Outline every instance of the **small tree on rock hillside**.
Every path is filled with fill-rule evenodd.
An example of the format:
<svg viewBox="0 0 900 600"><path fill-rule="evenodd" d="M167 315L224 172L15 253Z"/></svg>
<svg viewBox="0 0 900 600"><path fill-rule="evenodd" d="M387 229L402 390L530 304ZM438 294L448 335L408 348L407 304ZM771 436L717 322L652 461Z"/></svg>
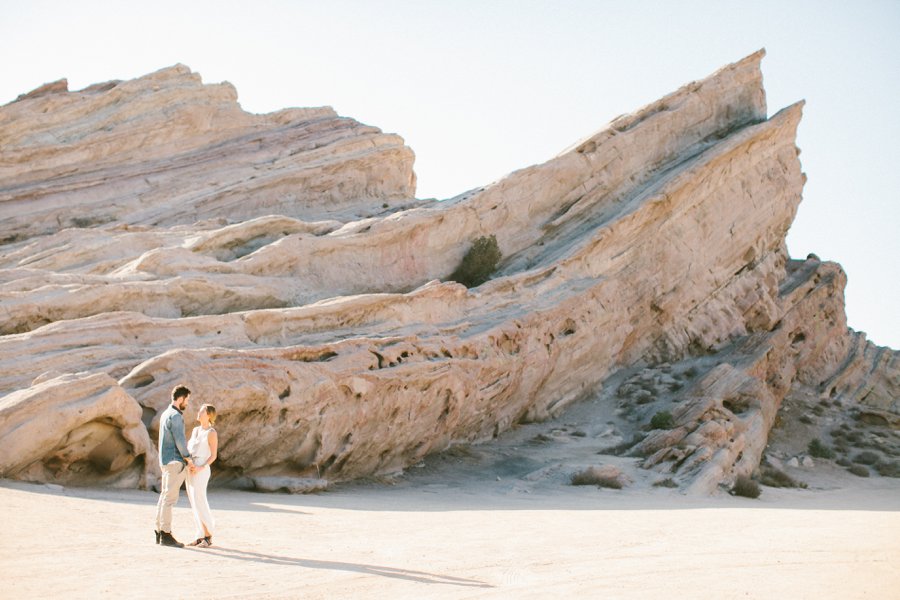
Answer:
<svg viewBox="0 0 900 600"><path fill-rule="evenodd" d="M502 257L495 235L483 236L476 239L455 271L450 275L449 279L462 284L469 288L476 287L487 281L495 270Z"/></svg>

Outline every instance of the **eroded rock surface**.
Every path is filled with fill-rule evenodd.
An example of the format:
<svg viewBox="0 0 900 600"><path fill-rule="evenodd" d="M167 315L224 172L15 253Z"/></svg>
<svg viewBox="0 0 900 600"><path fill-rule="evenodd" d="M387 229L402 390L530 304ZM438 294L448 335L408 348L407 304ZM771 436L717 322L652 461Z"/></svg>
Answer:
<svg viewBox="0 0 900 600"><path fill-rule="evenodd" d="M0 472L3 476L33 481L53 481L61 483L116 485L126 487L145 486L159 475L155 449L141 420L142 410L138 403L105 373L46 376L37 380L30 387L5 395L0 401L0 437L3 441L3 449L0 453Z"/></svg>
<svg viewBox="0 0 900 600"><path fill-rule="evenodd" d="M0 451L0 476L44 480L149 485L156 475L152 443L172 386L183 382L194 390L193 400L218 406L220 441L219 481L257 481L260 488L291 489L398 471L454 444L489 440L518 423L553 417L578 400L601 397L629 409L635 424L651 409L670 408L673 425L621 446L686 490L707 493L757 469L784 399L801 388L897 426L900 370L896 351L876 347L845 326L842 270L833 263L791 260L784 243L805 183L794 143L802 102L767 117L758 52L625 117L549 161L441 203L414 200L413 156L401 139L322 109L291 109L266 116L241 112L230 85L206 86L182 65L128 82L112 82L72 93L59 81L0 108L0 132L9 143L0 150L0 400L10 440ZM505 258L491 281L473 289L447 281L472 241L493 233ZM47 391L48 383L102 380L107 393ZM62 415L43 438L23 435L56 405ZM604 391L635 368L639 374L612 397ZM74 399L95 406L89 414L65 409Z"/></svg>
<svg viewBox="0 0 900 600"><path fill-rule="evenodd" d="M198 221L218 219L233 222L274 213L306 219L335 214L358 216L381 210L381 205L414 196L413 154L401 138L337 115L330 107L290 109L260 116L244 112L237 103L237 92L230 84L202 85L199 75L180 64L131 81L113 81L70 93L64 81L43 87L1 108L0 123L4 142L0 150L0 221L6 242L74 227L87 227L103 224L163 226L186 224L196 233Z"/></svg>

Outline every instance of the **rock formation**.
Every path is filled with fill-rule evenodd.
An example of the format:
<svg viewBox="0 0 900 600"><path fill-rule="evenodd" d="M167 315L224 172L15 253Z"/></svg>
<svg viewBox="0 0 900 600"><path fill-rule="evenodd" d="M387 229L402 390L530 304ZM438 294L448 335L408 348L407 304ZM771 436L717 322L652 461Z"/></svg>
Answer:
<svg viewBox="0 0 900 600"><path fill-rule="evenodd" d="M791 260L784 243L805 183L794 140L802 102L767 117L759 51L612 123L546 163L522 169L491 185L442 202L416 201L412 153L399 138L318 107L255 116L241 111L230 84L206 85L181 65L131 81L111 82L70 93L64 81L46 85L0 109L0 394L0 477L147 487L159 476L153 449L159 416L175 383L187 383L196 403L213 402L219 410L219 479L293 490L398 470L457 443L485 441L522 422L546 419L574 403L612 389L636 422L652 407L671 406L672 428L654 430L627 449L647 468L669 473L684 490L707 493L757 469L785 397L808 393L876 422L894 437L900 414L900 364L897 351L876 347L846 326L843 305L844 274L836 263ZM473 289L447 280L475 238L495 234L504 258L492 280Z"/></svg>

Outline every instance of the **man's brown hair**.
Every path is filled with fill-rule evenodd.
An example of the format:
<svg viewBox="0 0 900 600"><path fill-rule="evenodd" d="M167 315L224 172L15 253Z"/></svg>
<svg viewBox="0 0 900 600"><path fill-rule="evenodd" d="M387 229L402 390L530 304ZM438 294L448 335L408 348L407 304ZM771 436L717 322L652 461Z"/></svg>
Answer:
<svg viewBox="0 0 900 600"><path fill-rule="evenodd" d="M191 392L187 387L182 385L178 385L173 389L172 394L172 401L174 402L183 397L190 396Z"/></svg>

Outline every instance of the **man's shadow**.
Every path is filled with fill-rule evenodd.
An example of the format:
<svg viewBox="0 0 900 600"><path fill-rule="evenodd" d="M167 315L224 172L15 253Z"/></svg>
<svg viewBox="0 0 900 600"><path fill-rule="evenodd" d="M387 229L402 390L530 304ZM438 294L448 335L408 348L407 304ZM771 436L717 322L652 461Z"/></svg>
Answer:
<svg viewBox="0 0 900 600"><path fill-rule="evenodd" d="M334 561L327 561L279 556L226 548L219 546L202 549L202 552L215 554L237 560L282 565L296 566L314 569L323 569L340 570L405 580L422 583L450 585L466 587L491 588L495 586L477 580L448 576L425 572L384 566L362 564Z"/></svg>

